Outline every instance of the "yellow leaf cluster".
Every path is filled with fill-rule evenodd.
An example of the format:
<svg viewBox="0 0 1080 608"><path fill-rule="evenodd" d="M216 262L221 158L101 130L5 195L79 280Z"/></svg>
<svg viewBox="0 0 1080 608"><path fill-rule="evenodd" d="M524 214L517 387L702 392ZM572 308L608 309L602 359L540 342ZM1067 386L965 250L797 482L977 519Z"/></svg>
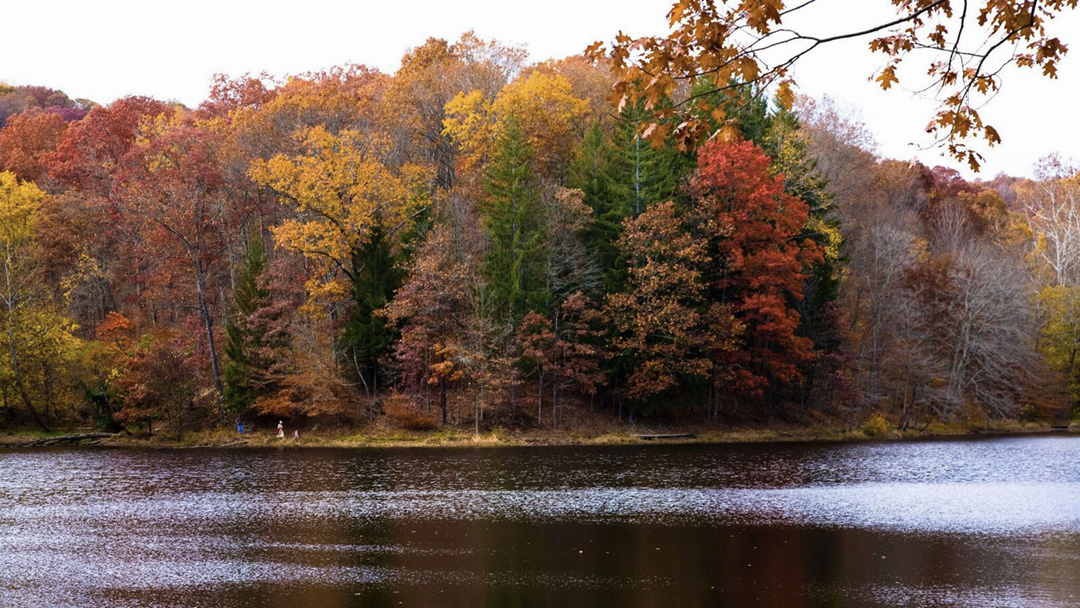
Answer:
<svg viewBox="0 0 1080 608"><path fill-rule="evenodd" d="M377 137L349 130L334 135L321 126L302 131L302 153L298 155L277 155L267 161L255 160L248 173L255 182L270 188L295 207L298 214L272 230L278 243L326 265L328 271L339 270L350 274L353 251L365 244L377 227L392 235L407 229L418 211L428 204L429 169L411 165L392 167L382 161L387 145Z"/></svg>
<svg viewBox="0 0 1080 608"><path fill-rule="evenodd" d="M29 244L34 235L36 222L41 202L46 194L32 182L20 182L12 172L0 172L0 245L5 249L11 249Z"/></svg>
<svg viewBox="0 0 1080 608"><path fill-rule="evenodd" d="M487 100L480 91L459 94L447 104L444 132L458 144L463 152L462 169L466 171L480 168L486 164L507 118L512 115L520 124L537 156L537 169L548 174L556 174L564 168L571 158L578 133L583 132L583 123L589 111L589 101L573 95L571 82L561 75L535 71L527 76L504 87L493 101Z"/></svg>

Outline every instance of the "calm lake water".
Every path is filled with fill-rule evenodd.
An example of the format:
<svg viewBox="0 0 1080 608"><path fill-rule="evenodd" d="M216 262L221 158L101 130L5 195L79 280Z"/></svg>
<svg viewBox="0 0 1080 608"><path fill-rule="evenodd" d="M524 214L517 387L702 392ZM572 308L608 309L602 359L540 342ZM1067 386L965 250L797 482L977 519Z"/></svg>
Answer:
<svg viewBox="0 0 1080 608"><path fill-rule="evenodd" d="M1080 606L1080 436L1030 437L900 443L412 450L66 450L0 451L0 606L179 607L513 606L656 607L725 606Z"/></svg>

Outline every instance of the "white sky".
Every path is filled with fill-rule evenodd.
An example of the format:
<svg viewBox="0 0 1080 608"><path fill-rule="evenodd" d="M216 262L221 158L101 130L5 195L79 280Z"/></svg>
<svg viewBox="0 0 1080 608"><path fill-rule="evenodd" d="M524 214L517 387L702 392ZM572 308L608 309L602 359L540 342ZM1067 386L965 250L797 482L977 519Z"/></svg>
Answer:
<svg viewBox="0 0 1080 608"><path fill-rule="evenodd" d="M670 0L550 0L518 3L505 0L416 0L401 2L366 0L314 0L283 2L276 0L190 0L181 4L138 0L3 2L4 33L0 37L0 82L46 85L102 104L132 93L196 105L205 98L212 74L270 73L279 76L354 62L394 72L403 53L431 36L454 40L471 28L484 38L527 45L534 61L577 54L596 39L610 40L619 29L633 35L664 32ZM1060 66L1058 81L1050 81L1033 73L1009 73L1003 91L982 114L1000 133L1005 143L988 152L982 176L988 179L1000 171L1015 175L1030 175L1035 160L1053 151L1080 159L1080 124L1073 111L1080 94L1080 36L1068 41L1068 34L1080 31L1080 14L1072 13L1053 26L1075 49ZM818 49L797 66L795 75L803 92L815 96L824 94L857 107L880 144L879 154L904 160L917 155L924 163L955 166L937 150L917 151L930 142L922 132L933 113L933 104L916 98L904 90L881 91L867 79L882 62L868 53L865 39ZM855 6L851 1L832 4L829 29L849 28L865 20L840 21L834 8Z"/></svg>

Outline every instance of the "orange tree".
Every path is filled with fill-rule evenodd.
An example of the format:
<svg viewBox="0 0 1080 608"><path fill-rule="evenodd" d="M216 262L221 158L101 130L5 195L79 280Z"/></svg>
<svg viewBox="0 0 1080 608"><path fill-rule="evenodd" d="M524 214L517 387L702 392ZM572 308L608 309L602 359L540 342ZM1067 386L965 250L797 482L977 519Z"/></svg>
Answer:
<svg viewBox="0 0 1080 608"><path fill-rule="evenodd" d="M698 151L698 168L691 181L692 206L687 214L709 242L709 254L714 263L709 275L709 286L713 298L733 306L736 318L745 325L743 348L725 352L732 367L734 395L759 399L770 385L788 383L799 378L798 365L813 358L812 341L796 334L801 318L795 304L802 299L806 268L822 258L822 248L802 234L809 214L806 203L784 192L783 176L769 177L769 156L751 142L734 143L710 142Z"/></svg>

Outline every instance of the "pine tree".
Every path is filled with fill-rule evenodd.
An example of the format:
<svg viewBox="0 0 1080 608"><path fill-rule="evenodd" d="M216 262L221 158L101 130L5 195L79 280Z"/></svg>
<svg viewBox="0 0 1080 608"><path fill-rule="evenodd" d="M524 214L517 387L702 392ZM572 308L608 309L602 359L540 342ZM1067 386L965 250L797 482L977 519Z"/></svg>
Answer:
<svg viewBox="0 0 1080 608"><path fill-rule="evenodd" d="M515 327L528 311L542 312L547 306L545 255L546 234L540 186L533 168L532 151L518 122L511 116L505 123L494 158L486 176L485 188L487 197L480 209L483 216L483 226L490 239L490 246L485 263L484 272L494 313L498 318L511 321Z"/></svg>
<svg viewBox="0 0 1080 608"><path fill-rule="evenodd" d="M616 243L622 232L622 222L630 213L630 184L621 178L627 174L623 156L618 153L609 137L605 134L599 122L595 122L587 132L578 155L571 167L568 185L583 191L585 202L592 211L592 222L584 236L586 246L592 251L604 274L605 292L615 291L622 281L622 266L620 253Z"/></svg>
<svg viewBox="0 0 1080 608"><path fill-rule="evenodd" d="M338 342L344 368L352 379L359 381L369 395L377 393L380 384L387 381L380 361L398 336L398 328L379 312L392 298L404 279L404 270L394 253L390 237L380 222L373 226L369 239L352 251L352 268L351 287L355 307L345 322Z"/></svg>
<svg viewBox="0 0 1080 608"><path fill-rule="evenodd" d="M598 121L587 131L577 158L571 168L568 185L584 191L586 204L593 210L594 221L586 235L586 244L595 252L604 274L604 292L609 293L620 291L626 279L626 266L616 244L623 231L622 220L642 214L653 204L678 198L682 179L693 169L694 160L671 145L658 149L639 135L644 113L642 106L623 110L611 135L606 134Z"/></svg>
<svg viewBox="0 0 1080 608"><path fill-rule="evenodd" d="M624 110L614 131L614 145L620 157L619 161L623 168L622 180L628 191L628 209L633 216L641 215L651 204L675 199L683 177L693 169L694 159L679 152L674 145L666 145L658 149L640 135L640 130L645 114L643 106Z"/></svg>
<svg viewBox="0 0 1080 608"><path fill-rule="evenodd" d="M225 353L227 358L223 378L223 397L227 410L240 413L253 405L256 396L252 378L256 355L254 350L265 345L265 336L252 318L256 311L269 300L270 292L259 283L266 266L267 256L261 236L256 228L249 235L241 271L234 291L232 310L226 326L226 340Z"/></svg>

